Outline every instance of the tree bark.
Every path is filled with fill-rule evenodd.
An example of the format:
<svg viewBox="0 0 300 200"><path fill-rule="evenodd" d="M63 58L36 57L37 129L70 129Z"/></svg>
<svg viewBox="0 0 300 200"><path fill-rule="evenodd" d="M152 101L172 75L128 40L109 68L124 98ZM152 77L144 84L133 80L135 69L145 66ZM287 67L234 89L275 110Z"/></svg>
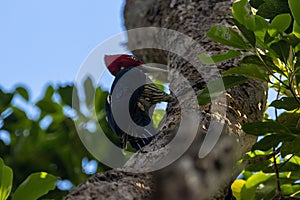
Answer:
<svg viewBox="0 0 300 200"><path fill-rule="evenodd" d="M197 102L192 98L193 94L185 92L185 88L181 86L185 78L192 87L195 94L199 94L205 86L205 78L211 80L219 77L219 72L227 69L237 64L238 60L231 60L217 65L218 71L197 61L195 65L191 65L188 61L173 53L155 49L139 49L132 52L145 62L167 64L169 73L170 88L183 101L179 107L178 102L168 105L166 118L156 138L147 146L132 156L123 168L96 174L70 192L65 199L170 199L174 200L185 199L224 199L227 194L231 181L237 176L241 169L236 163L251 147L257 138L244 134L241 128L243 123L261 120L265 109L267 89L266 85L255 81L249 81L242 85L226 91L227 104L223 105L216 102L199 108L194 106ZM215 24L220 23L231 26L228 20L231 14L231 0L204 0L200 1L186 0L127 0L124 10L124 21L127 30L135 28L152 26L175 30L181 32L197 41L209 54L221 53L227 50L227 48L210 40L205 36L209 28ZM131 168L140 169L146 168L150 161L163 159L172 150L164 148L174 136L180 124L183 107L197 109L202 117L195 140L186 152L175 162L163 169L150 173L136 173L128 172ZM198 158L199 150L208 132L208 128L212 121L225 125L220 138L213 150L204 158ZM133 34L129 32L127 46L130 51L143 40L145 35ZM227 111L225 116L220 112L225 106ZM188 50L193 53L193 46ZM189 134L188 127L185 134ZM182 73L182 77L177 74Z"/></svg>

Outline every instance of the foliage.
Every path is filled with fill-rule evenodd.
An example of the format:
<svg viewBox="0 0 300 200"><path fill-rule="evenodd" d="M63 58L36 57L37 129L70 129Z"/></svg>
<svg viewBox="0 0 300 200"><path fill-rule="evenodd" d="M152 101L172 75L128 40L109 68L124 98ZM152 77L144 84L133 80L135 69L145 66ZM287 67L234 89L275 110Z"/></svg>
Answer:
<svg viewBox="0 0 300 200"><path fill-rule="evenodd" d="M41 172L37 173L34 173L29 176L16 190L13 195L12 200L33 200L37 199L55 188L55 184L57 180L58 179L54 176L45 172ZM8 198L12 188L13 176L13 172L11 168L5 165L2 159L0 157L0 200L5 200Z"/></svg>
<svg viewBox="0 0 300 200"><path fill-rule="evenodd" d="M83 88L78 89L73 85L60 85L55 87L51 85L46 86L44 95L36 102L31 101L29 93L27 89L21 86L16 87L13 92L6 92L0 89L0 155L7 164L13 168L15 174L13 184L7 182L10 177L8 171L11 169L6 167L0 169L0 180L4 180L5 185L0 185L0 189L5 190L1 194L5 200L11 188L15 193L13 198L33 199L40 195L45 194L43 187L47 188L51 182L41 184L39 177L44 174L33 173L37 171L46 171L52 174L60 180L70 180L73 185L77 185L87 179L88 175L95 173L96 171L91 172L83 169L85 163L93 163L98 167L97 171L102 172L110 168L94 160L82 143L76 129L75 122L82 128L89 132L93 132L91 124L92 119L96 119L106 136L114 143L119 146L119 139L117 135L112 132L107 123L104 105L107 98L108 92L102 90L101 87L95 87L91 78L87 77L83 83ZM43 198L61 199L68 192L56 189L43 196ZM155 109L152 118L156 128L165 113L165 110ZM164 89L164 85L158 81L154 82ZM136 151L129 144L128 151ZM34 191L35 193L27 193L24 197L24 191ZM1 135L4 134L9 141L5 141ZM97 146L102 141L94 141ZM40 184L39 189L34 189L37 184ZM20 183L30 174L24 183ZM48 177L54 178L49 173ZM127 158L125 154L123 159ZM1 169L4 171L1 175ZM109 151L108 147L105 151ZM15 188L20 185L17 190Z"/></svg>
<svg viewBox="0 0 300 200"><path fill-rule="evenodd" d="M277 98L270 103L269 107L273 107L275 111L273 119L266 115L265 120L261 122L256 122L244 124L243 129L247 134L251 134L256 136L260 136L258 141L253 145L252 150L240 161L247 164L242 174L242 179L235 181L232 185L233 193L237 199L277 199L286 197L291 198L300 198L300 76L300 0L249 0L241 0L234 3L232 7L233 16L232 21L236 26L236 28L228 27L224 25L217 25L213 27L207 32L207 36L233 49L222 55L215 55L211 57L201 54L200 58L204 64L213 64L210 60L216 62L220 62L237 57L241 57L240 65L232 68L222 74L222 78L214 81L215 82L224 80L225 89L244 83L243 79L252 79L268 83L269 87L277 92ZM204 105L216 98L222 91L211 91L207 88L213 88L213 83L209 83L209 87L205 88L202 93L198 96L199 104ZM236 81L229 81L234 76Z"/></svg>
<svg viewBox="0 0 300 200"><path fill-rule="evenodd" d="M84 157L90 160L94 158L87 152L77 134L75 125L73 120L83 113L72 108L72 92L75 91L74 104L82 104L78 95L76 95L76 88L72 85L62 85L54 87L50 85L46 87L45 94L36 102L31 101L29 93L27 89L21 86L17 87L11 92L6 92L0 89L0 132L10 139L8 142L0 138L0 154L3 159L14 170L13 185L13 192L30 173L31 175L26 181L29 183L36 182L38 174L33 174L32 173L39 171L47 171L62 180L66 179L71 181L73 185L78 184L86 179L88 176L82 168L82 161ZM117 143L119 141L109 128L105 120L104 101L108 93L99 88L95 89L91 80L87 79L84 84L86 90L90 89L97 90L94 97L86 96L86 102L89 103L95 99L97 103L95 107L97 111L100 124L109 137ZM43 197L59 199L68 192L56 189ZM17 198L25 190L32 189L32 186L21 186L16 192ZM105 165L98 164L98 171L103 171L109 169ZM8 170L6 167L2 170ZM9 179L4 177L6 181Z"/></svg>
<svg viewBox="0 0 300 200"><path fill-rule="evenodd" d="M10 168L4 164L3 160L0 157L0 200L6 200L8 197L11 191L12 187L13 176L13 172L12 172L11 168Z"/></svg>

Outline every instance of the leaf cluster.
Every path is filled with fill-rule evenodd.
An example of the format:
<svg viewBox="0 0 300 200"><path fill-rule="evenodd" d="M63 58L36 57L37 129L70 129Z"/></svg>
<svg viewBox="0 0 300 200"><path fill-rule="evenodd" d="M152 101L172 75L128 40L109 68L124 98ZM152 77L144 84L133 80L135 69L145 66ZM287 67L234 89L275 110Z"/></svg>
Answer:
<svg viewBox="0 0 300 200"><path fill-rule="evenodd" d="M272 119L266 115L264 121L244 124L243 129L247 134L259 136L259 140L254 144L251 151L240 161L247 164L239 180L235 181L232 186L234 196L238 199L267 199L290 198L300 198L300 103L300 0L249 0L241 0L234 3L232 7L232 20L236 28L222 25L215 25L207 32L207 36L216 41L231 48L226 54L208 56L204 54L200 55L201 62L208 65L234 58L240 58L239 66L233 67L222 73L222 77L210 83L198 97L199 104L204 105L218 97L223 91L217 88L210 92L207 88L214 88L215 83L222 81L226 90L249 80L255 80L268 83L270 89L274 90L277 94L276 98L271 101L269 108L274 108L275 112Z"/></svg>
<svg viewBox="0 0 300 200"><path fill-rule="evenodd" d="M87 94L95 94L94 96L86 95L84 100L80 100L80 95L77 88L73 85L60 85L56 86L48 85L43 95L37 102L33 102L30 98L30 94L26 88L22 86L17 87L11 92L6 92L0 89L0 132L8 137L9 141L5 143L0 138L0 154L3 159L14 171L13 192L29 174L43 171L52 174L60 180L66 179L71 181L73 185L78 184L86 179L88 175L84 170L82 163L83 158L90 160L93 158L86 149L78 136L74 120L86 115L91 108L91 104L95 101L95 106L98 121L105 132L112 141L118 144L118 139L108 127L105 117L104 103L108 94L100 88L94 87L91 79L87 78L84 83L83 91ZM47 198L53 198L58 199L65 195L67 191L61 191L56 188L47 195ZM98 166L98 171L104 171L109 168L97 162ZM88 121L82 121L82 126L87 126ZM85 112L82 108L84 102ZM91 93L90 90L95 91ZM2 181L0 176L0 182Z"/></svg>
<svg viewBox="0 0 300 200"><path fill-rule="evenodd" d="M36 172L38 173L33 173L27 177L25 181L23 181L13 193L11 200L34 200L39 198L46 194L51 190L55 189L55 186L57 179L56 177L52 175L45 172ZM1 158L0 159L0 200L7 200L10 195L12 187L13 179L13 172L11 168L5 165L5 164Z"/></svg>

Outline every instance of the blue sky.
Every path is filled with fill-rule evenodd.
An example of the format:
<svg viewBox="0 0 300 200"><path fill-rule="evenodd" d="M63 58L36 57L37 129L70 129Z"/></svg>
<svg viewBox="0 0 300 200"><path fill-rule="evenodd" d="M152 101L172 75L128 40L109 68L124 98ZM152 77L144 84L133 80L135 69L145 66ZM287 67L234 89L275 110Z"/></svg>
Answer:
<svg viewBox="0 0 300 200"><path fill-rule="evenodd" d="M93 0L86 1L72 0L57 1L59 0L45 0L41 1L35 0L10 0L12 1L0 1L0 23L1 27L0 36L0 87L6 90L10 90L19 84L24 84L29 88L30 92L34 99L41 95L44 87L48 82L57 83L66 83L71 82L75 79L80 66L94 48L108 38L123 31L122 12L124 0L105 1Z"/></svg>

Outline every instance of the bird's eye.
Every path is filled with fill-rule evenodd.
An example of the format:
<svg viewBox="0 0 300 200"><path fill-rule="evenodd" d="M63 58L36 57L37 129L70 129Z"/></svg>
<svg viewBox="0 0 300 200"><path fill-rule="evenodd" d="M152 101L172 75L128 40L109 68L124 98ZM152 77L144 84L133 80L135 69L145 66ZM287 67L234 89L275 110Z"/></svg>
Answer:
<svg viewBox="0 0 300 200"><path fill-rule="evenodd" d="M108 95L107 98L107 103L110 104L111 104L111 95Z"/></svg>
<svg viewBox="0 0 300 200"><path fill-rule="evenodd" d="M131 55L131 59L135 61L138 61L137 57L136 57L133 55Z"/></svg>

